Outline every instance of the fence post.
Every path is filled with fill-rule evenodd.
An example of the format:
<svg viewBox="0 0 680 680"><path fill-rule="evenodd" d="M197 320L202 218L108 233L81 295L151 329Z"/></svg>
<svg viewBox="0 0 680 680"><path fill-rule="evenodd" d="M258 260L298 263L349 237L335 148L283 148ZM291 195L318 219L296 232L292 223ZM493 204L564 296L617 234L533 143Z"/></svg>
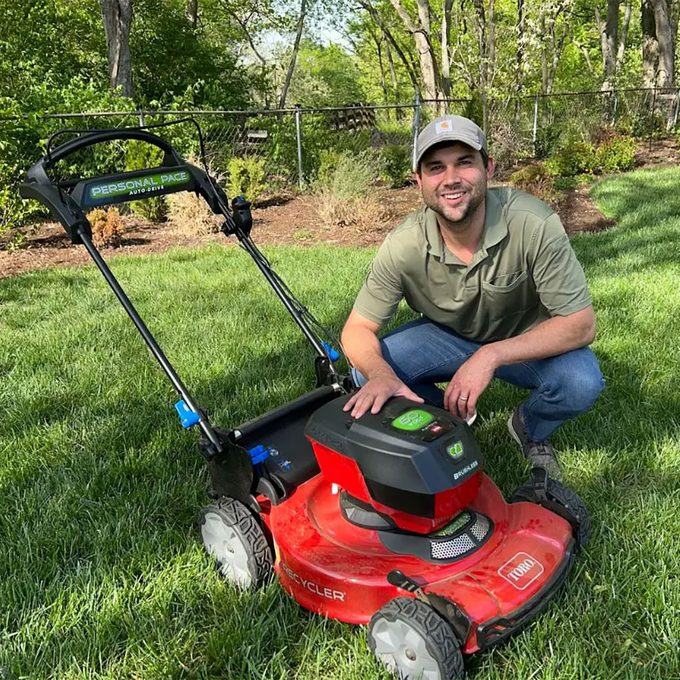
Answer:
<svg viewBox="0 0 680 680"><path fill-rule="evenodd" d="M138 118L140 128L145 126L145 117L143 112L142 111L138 111Z"/></svg>
<svg viewBox="0 0 680 680"><path fill-rule="evenodd" d="M538 117L538 107L539 97L536 93L534 100L534 113L533 118L532 141L533 155L536 159L537 151L537 139Z"/></svg>
<svg viewBox="0 0 680 680"><path fill-rule="evenodd" d="M421 110L421 106L420 95L418 91L416 91L414 105L413 127L412 134L413 139L412 148L412 166L415 170L416 148L416 144L420 126Z"/></svg>
<svg viewBox="0 0 680 680"><path fill-rule="evenodd" d="M672 118L671 129L674 129L677 125L680 102L680 89L676 89L673 108L673 114Z"/></svg>
<svg viewBox="0 0 680 680"><path fill-rule="evenodd" d="M301 108L299 104L295 104L295 118L296 132L297 150L298 172L298 186L301 191L304 187L304 181L302 157L301 123Z"/></svg>

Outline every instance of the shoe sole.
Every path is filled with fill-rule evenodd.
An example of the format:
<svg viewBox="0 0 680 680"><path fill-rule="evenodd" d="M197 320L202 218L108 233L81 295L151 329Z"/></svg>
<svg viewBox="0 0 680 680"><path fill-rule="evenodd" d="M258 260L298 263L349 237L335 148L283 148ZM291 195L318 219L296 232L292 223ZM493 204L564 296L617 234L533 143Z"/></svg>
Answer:
<svg viewBox="0 0 680 680"><path fill-rule="evenodd" d="M521 440L515 431L512 423L514 415L514 410L507 422L507 428L512 438L520 447L523 457L532 467L536 467L524 452L524 446ZM556 462L557 470L552 470L553 474L550 478L561 482L563 474L558 462ZM541 467L540 469L545 469L545 467Z"/></svg>
<svg viewBox="0 0 680 680"><path fill-rule="evenodd" d="M524 446L521 440L515 431L512 423L514 416L514 410L510 416L507 422L507 428L510 434L514 441L519 445L523 453L523 448Z"/></svg>

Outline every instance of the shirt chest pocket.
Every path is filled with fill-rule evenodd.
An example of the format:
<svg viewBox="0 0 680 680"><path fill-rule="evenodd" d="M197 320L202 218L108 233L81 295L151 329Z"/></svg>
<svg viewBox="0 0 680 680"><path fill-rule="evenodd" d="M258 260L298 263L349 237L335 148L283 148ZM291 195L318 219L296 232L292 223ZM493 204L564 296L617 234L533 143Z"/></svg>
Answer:
<svg viewBox="0 0 680 680"><path fill-rule="evenodd" d="M533 283L529 278L528 272L524 271L497 279L494 283L482 281L481 285L482 291L482 298L481 303L482 307L487 309L490 317L501 317L523 312L536 305L535 289Z"/></svg>

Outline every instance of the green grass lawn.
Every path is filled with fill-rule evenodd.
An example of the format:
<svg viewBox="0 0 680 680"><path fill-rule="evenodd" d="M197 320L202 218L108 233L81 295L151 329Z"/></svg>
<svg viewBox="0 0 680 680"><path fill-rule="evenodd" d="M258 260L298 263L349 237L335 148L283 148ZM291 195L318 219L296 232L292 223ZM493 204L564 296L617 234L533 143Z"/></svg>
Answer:
<svg viewBox="0 0 680 680"><path fill-rule="evenodd" d="M386 679L365 648L364 630L312 617L290 600L276 583L256 594L243 594L224 584L203 552L196 526L197 513L206 500L207 478L195 446L195 433L183 433L174 414L174 393L97 271L91 268L37 272L0 282L0 666L21 678L197 679ZM593 189L600 206L619 223L614 230L573 239L589 278L600 324L596 345L608 386L592 413L564 427L556 438L569 483L589 505L594 527L590 543L560 595L531 627L494 651L474 657L467 666L477 679L680 678L680 170L633 173L604 182ZM214 247L196 251L176 251L160 256L116 259L112 267L191 391L219 426L234 426L303 393L313 385L312 353L245 253L236 248ZM338 329L348 312L373 252L332 248L267 248L280 274L323 323ZM485 393L475 431L487 459L487 471L507 493L524 480L525 468L504 427L507 416L522 394L499 383Z"/></svg>

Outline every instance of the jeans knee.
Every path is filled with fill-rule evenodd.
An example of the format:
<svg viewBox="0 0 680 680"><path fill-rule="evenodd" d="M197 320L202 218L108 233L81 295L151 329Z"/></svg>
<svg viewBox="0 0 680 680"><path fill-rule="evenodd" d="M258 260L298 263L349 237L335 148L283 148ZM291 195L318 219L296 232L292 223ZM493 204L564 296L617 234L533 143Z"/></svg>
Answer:
<svg viewBox="0 0 680 680"><path fill-rule="evenodd" d="M577 412L584 412L590 409L596 401L603 390L605 385L604 378L598 366L597 365L586 370L573 370L566 372L559 376L557 389L569 403L572 409Z"/></svg>
<svg viewBox="0 0 680 680"><path fill-rule="evenodd" d="M581 375L576 377L574 388L575 394L580 395L580 399L584 411L591 408L598 398L603 390L605 385L604 378L601 372L598 369L597 373L590 373Z"/></svg>

